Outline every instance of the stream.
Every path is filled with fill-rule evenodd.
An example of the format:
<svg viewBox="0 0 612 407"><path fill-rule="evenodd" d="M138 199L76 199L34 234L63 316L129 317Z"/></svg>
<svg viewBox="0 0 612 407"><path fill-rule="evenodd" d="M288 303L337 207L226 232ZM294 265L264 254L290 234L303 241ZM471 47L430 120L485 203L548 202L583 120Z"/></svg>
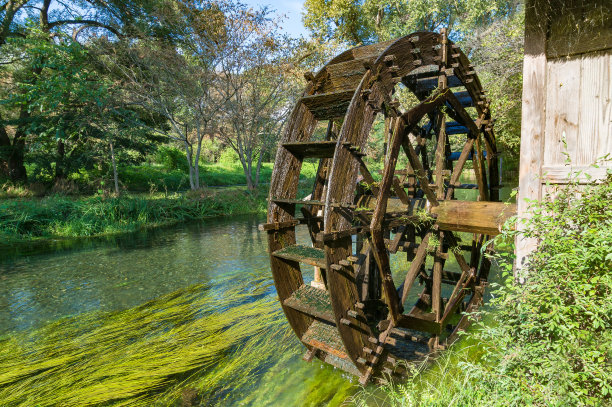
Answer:
<svg viewBox="0 0 612 407"><path fill-rule="evenodd" d="M144 231L112 238L79 239L58 249L39 250L27 255L0 253L0 396L3 405L14 406L152 405L157 406L219 405L226 406L313 406L340 405L360 391L356 378L316 360L310 363L301 360L305 349L289 328L279 305L270 272L265 233L258 231L257 225L266 220L261 215L209 220ZM298 228L298 243L309 244L306 228ZM303 273L307 282L313 278L313 270L307 268Z"/></svg>

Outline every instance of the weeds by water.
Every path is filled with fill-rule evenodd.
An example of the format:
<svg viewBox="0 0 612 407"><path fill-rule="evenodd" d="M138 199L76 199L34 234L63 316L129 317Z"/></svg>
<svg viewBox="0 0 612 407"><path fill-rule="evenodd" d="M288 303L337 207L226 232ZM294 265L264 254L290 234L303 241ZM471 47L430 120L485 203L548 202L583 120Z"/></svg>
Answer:
<svg viewBox="0 0 612 407"><path fill-rule="evenodd" d="M198 191L194 193L165 196L161 194L143 196L135 195L127 195L119 197L105 197L101 196L74 198L57 195L41 199L24 199L0 201L0 244L9 244L34 238L62 238L128 232L144 227L151 227L215 216L256 213L266 211L265 192L250 193L241 188L229 188L227 189Z"/></svg>

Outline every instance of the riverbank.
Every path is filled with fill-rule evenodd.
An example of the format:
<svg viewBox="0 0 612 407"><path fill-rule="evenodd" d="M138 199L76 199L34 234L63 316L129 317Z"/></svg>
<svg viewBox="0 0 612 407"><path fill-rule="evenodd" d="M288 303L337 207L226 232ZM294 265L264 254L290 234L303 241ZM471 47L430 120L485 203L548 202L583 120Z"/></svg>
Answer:
<svg viewBox="0 0 612 407"><path fill-rule="evenodd" d="M144 228L153 228L186 221L197 220L218 216L228 216L266 212L267 187L253 192L248 191L243 187L226 187L224 188L210 188L184 193L165 194L161 193L137 194L127 194L117 197L96 195L75 197L58 195L54 195L41 198L28 198L8 199L0 201L0 246L6 246L36 242L43 240L96 236L131 232Z"/></svg>

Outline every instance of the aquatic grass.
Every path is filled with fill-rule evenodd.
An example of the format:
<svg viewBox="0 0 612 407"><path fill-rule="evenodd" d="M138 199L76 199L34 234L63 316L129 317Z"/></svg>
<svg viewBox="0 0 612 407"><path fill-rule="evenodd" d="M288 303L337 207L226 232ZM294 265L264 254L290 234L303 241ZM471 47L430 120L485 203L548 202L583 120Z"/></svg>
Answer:
<svg viewBox="0 0 612 407"><path fill-rule="evenodd" d="M210 388L219 388L240 364L258 366L258 339L264 331L275 330L281 335L286 327L277 303L268 296L256 302L252 301L253 292L261 296L269 287L265 284L255 284L249 291L224 284L223 294L219 294L210 286L200 285L176 292L129 310L111 313L91 313L61 320L29 333L12 335L0 341L0 397L6 405L75 406L102 405L150 405L155 399L164 399L164 391L169 392L166 398L174 399L181 386L186 386L192 375L199 375ZM242 353L251 357L228 358L227 355ZM202 375L202 371L212 371L214 375ZM210 309L224 312L201 312Z"/></svg>

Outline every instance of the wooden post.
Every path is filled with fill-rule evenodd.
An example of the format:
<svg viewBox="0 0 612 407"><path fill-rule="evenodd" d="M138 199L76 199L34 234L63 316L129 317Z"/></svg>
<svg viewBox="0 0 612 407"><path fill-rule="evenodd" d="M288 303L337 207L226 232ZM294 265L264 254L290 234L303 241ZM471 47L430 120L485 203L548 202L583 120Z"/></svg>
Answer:
<svg viewBox="0 0 612 407"><path fill-rule="evenodd" d="M519 220L528 216L528 200L539 200L541 196L540 180L541 175L546 117L546 69L547 65L546 50L546 37L547 1L541 0L527 0L526 5L525 34L525 55L523 69L522 121L521 130L520 167L519 180L518 209ZM537 240L519 235L516 241L516 260L515 276L522 281L525 276L519 273L525 262L526 256L536 248Z"/></svg>

